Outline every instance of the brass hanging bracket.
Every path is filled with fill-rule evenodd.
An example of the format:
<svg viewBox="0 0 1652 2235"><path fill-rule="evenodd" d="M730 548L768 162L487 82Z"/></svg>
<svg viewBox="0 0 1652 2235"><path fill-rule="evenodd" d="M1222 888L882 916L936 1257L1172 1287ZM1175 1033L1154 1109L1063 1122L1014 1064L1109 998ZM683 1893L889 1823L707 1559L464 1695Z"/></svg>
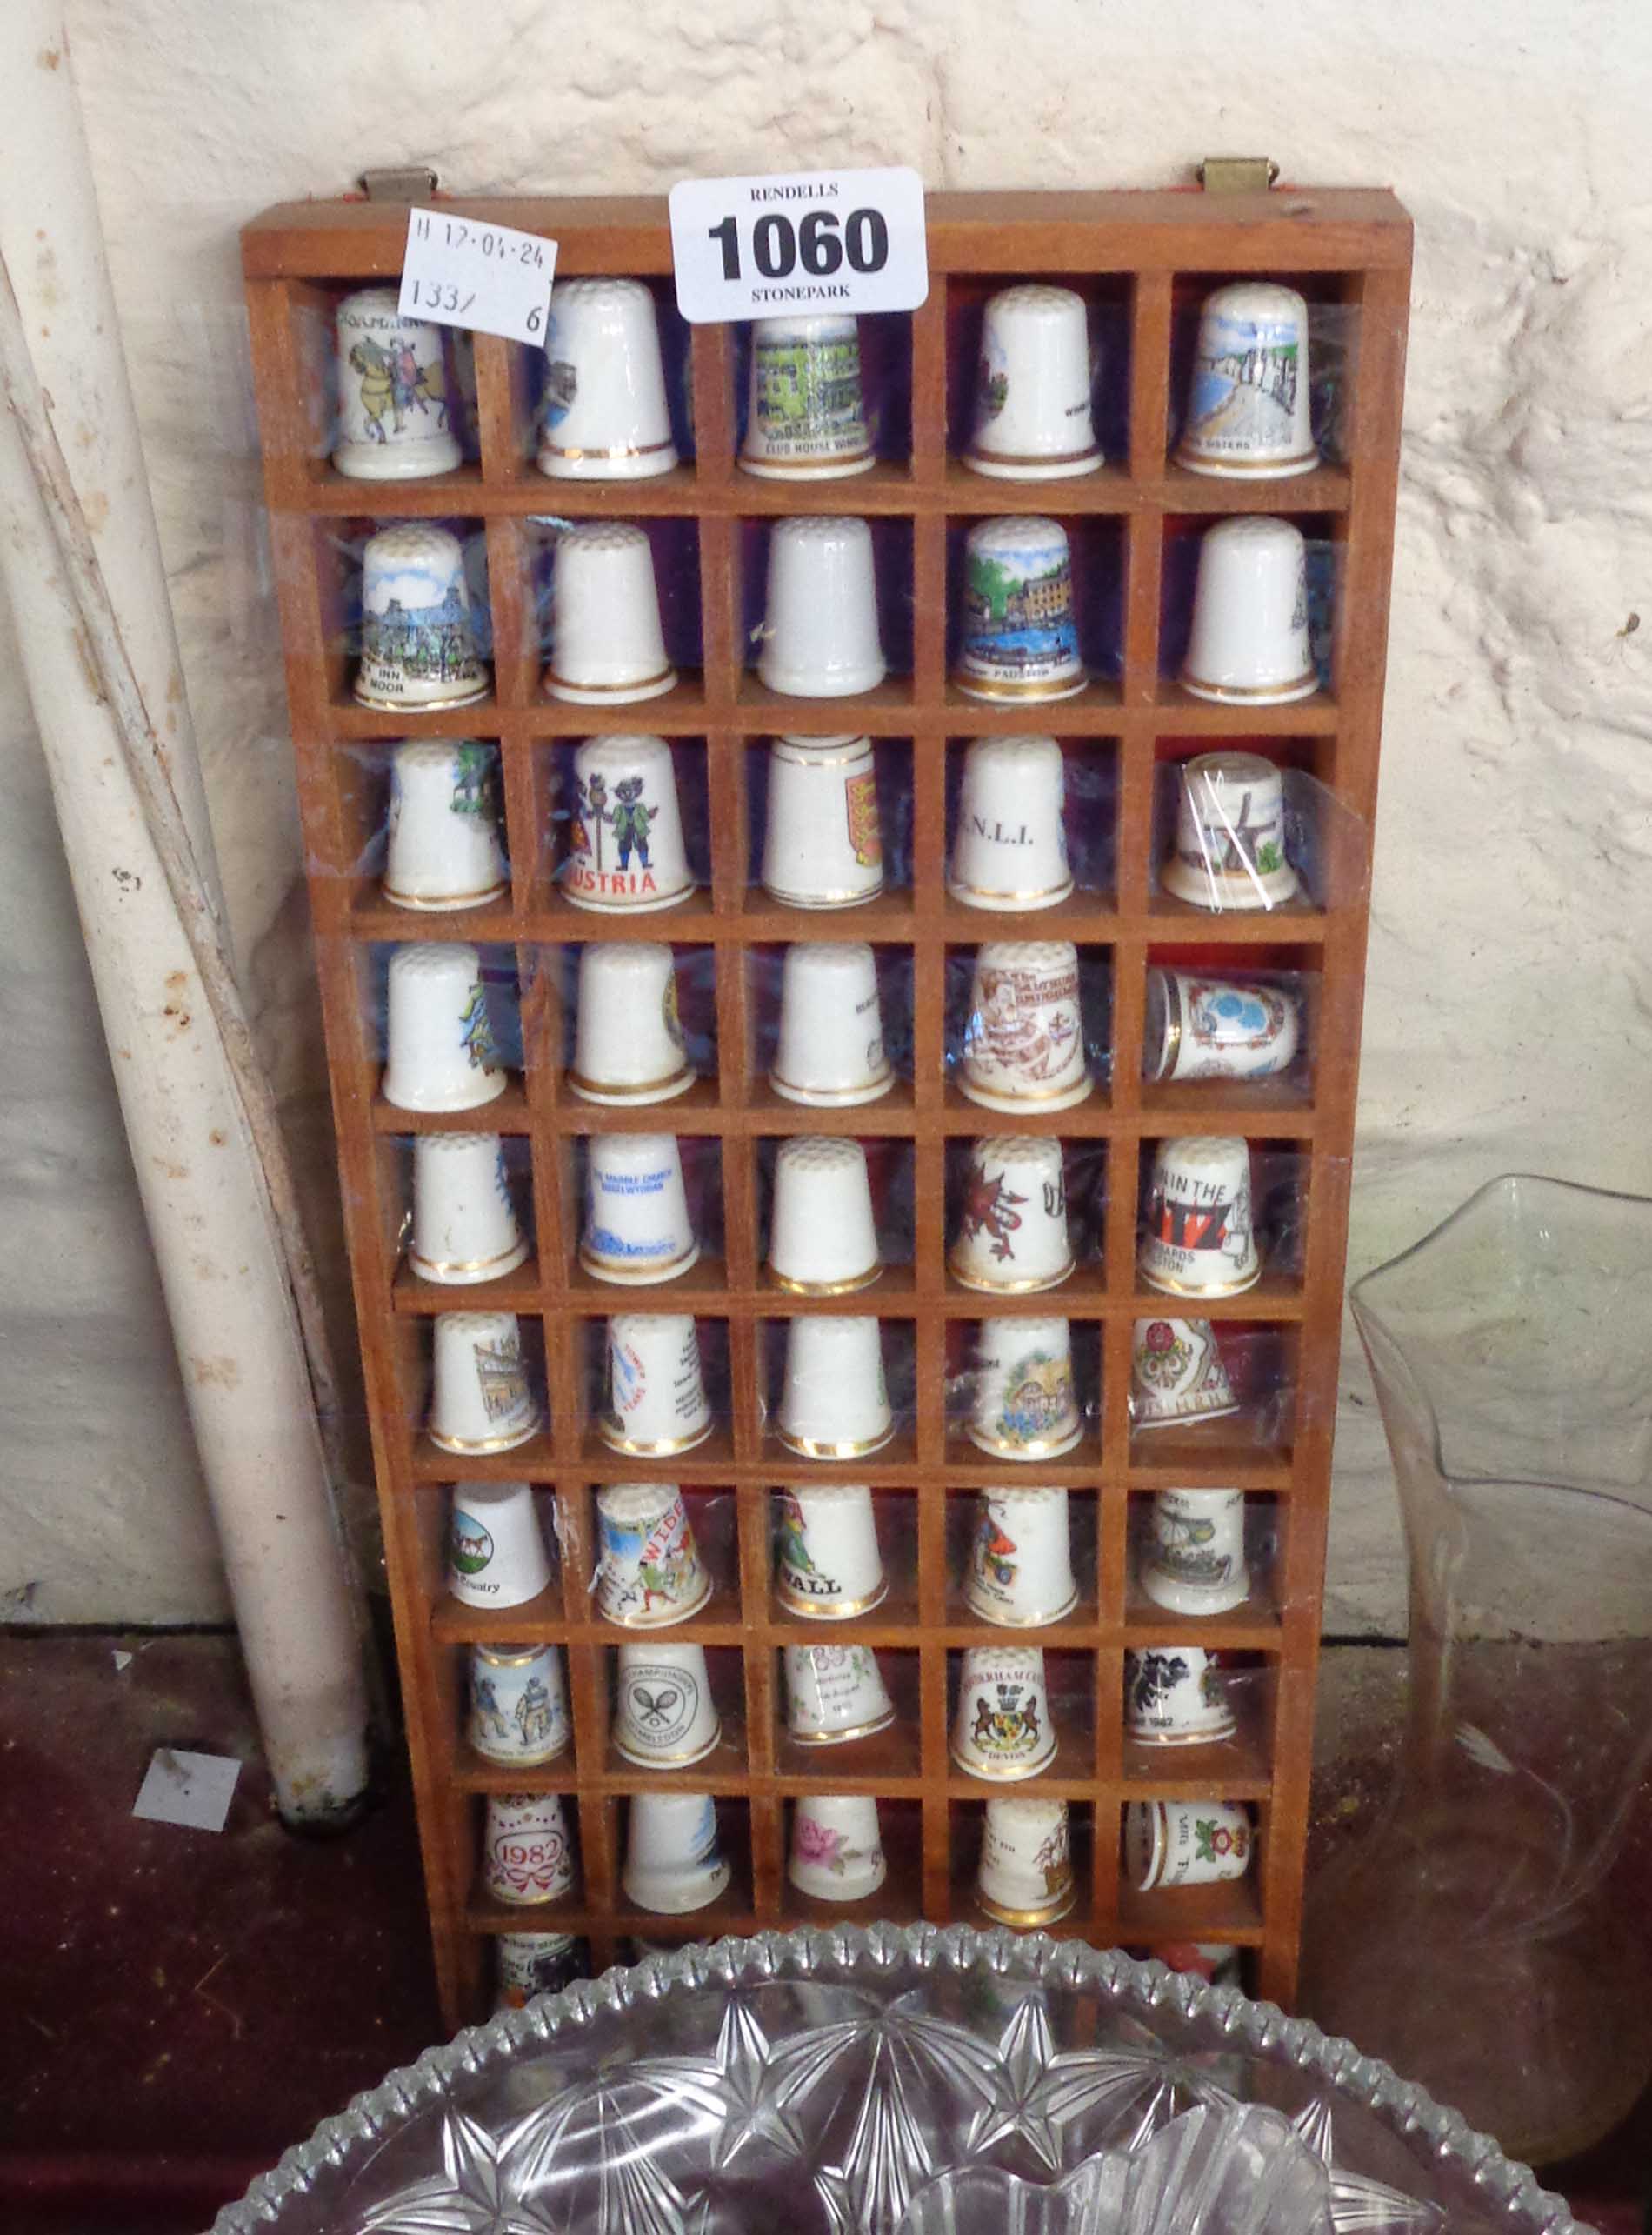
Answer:
<svg viewBox="0 0 1652 2235"><path fill-rule="evenodd" d="M1279 165L1266 157L1204 157L1196 168L1199 183L1207 192L1218 193L1266 190L1273 186L1279 175Z"/></svg>
<svg viewBox="0 0 1652 2235"><path fill-rule="evenodd" d="M438 175L433 167L416 165L368 170L360 175L358 183L369 201L420 204L429 202L436 194Z"/></svg>

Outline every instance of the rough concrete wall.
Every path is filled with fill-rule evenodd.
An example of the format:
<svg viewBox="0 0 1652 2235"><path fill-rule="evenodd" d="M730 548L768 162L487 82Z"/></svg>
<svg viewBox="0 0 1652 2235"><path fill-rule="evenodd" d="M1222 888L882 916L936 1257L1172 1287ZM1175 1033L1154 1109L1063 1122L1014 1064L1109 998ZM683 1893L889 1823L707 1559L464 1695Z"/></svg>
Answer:
<svg viewBox="0 0 1652 2235"><path fill-rule="evenodd" d="M893 0L824 11L806 0L589 10L565 3L290 0L260 9L212 0L71 0L71 32L230 902L266 1040L290 1090L317 1076L289 771L258 556L236 283L235 229L266 202L346 190L364 163L428 157L452 189L662 190L678 176L833 162L910 160L934 186L1162 184L1207 150L1270 151L1302 180L1396 185L1418 219L1419 244L1351 1265L1358 1271L1413 1238L1485 1178L1514 1165L1652 1191L1652 1136L1639 1113L1652 1036L1643 887L1652 844L1651 632L1623 633L1652 585L1652 417L1642 332L1652 261L1642 155L1652 22L1635 0L1394 1L1380 10L1322 0L1211 11L1185 0ZM0 1309L0 1406L38 1425L0 1490L0 1590L39 1573L38 1609L56 1619L214 1613L217 1587L86 989L15 686L0 660L0 730L11 776L0 895L39 1051L0 1081L0 1218L29 1221L30 1277ZM1394 1626L1402 1589L1390 1488L1362 1364L1347 1351L1328 1621L1337 1630ZM62 1436L39 1392L74 1381Z"/></svg>

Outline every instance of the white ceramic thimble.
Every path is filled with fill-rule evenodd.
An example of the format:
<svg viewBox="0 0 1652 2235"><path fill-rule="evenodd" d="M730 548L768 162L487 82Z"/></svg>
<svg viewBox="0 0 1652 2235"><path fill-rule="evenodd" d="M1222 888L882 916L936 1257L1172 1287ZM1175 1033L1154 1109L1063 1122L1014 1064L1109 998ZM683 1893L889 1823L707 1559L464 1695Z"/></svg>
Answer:
<svg viewBox="0 0 1652 2235"><path fill-rule="evenodd" d="M621 1883L627 1898L638 1908L661 1914L681 1914L698 1910L716 1900L729 1885L731 1867L720 1851L715 1805L709 1794L636 1793L629 1802L626 1858Z"/></svg>
<svg viewBox="0 0 1652 2235"><path fill-rule="evenodd" d="M512 1449L533 1438L542 1424L542 1410L530 1386L523 1357L520 1324L516 1315L506 1311L437 1314L434 1322L434 1367L428 1431L431 1441L445 1451L463 1455L496 1452Z"/></svg>
<svg viewBox="0 0 1652 2235"><path fill-rule="evenodd" d="M967 904L998 912L1029 912L1056 904L1073 891L1063 817L1064 764L1060 744L1050 737L1016 736L975 739L966 751L948 882L952 897Z"/></svg>
<svg viewBox="0 0 1652 2235"><path fill-rule="evenodd" d="M645 530L632 523L603 520L565 527L556 537L551 589L551 654L543 678L546 694L560 700L591 705L626 704L655 697L674 688L677 677L666 655L652 548Z"/></svg>
<svg viewBox="0 0 1652 2235"><path fill-rule="evenodd" d="M1208 1298L1232 1296L1252 1287L1261 1276L1261 1265L1253 1230L1249 1143L1242 1137L1188 1137L1163 1141L1157 1146L1138 1263L1141 1275L1149 1286L1174 1294Z"/></svg>
<svg viewBox="0 0 1652 2235"><path fill-rule="evenodd" d="M857 320L851 314L829 313L760 319L752 323L747 427L737 463L754 476L776 479L827 479L856 475L876 464L864 417Z"/></svg>
<svg viewBox="0 0 1652 2235"><path fill-rule="evenodd" d="M645 1284L678 1278L699 1258L699 1244L690 1226L678 1144L672 1135L615 1134L592 1136L588 1144L587 1220L578 1254L581 1266L593 1278L619 1284Z"/></svg>
<svg viewBox="0 0 1652 2235"><path fill-rule="evenodd" d="M863 1485L799 1486L776 1493L776 1598L789 1612L824 1620L847 1620L878 1605L887 1594L888 1582L878 1544L870 1489Z"/></svg>
<svg viewBox="0 0 1652 2235"><path fill-rule="evenodd" d="M379 531L370 537L364 549L362 598L362 656L353 694L359 704L390 711L469 705L489 696L490 671L477 653L461 543L451 532L435 526L407 524Z"/></svg>
<svg viewBox="0 0 1652 2235"><path fill-rule="evenodd" d="M870 1795L805 1794L793 1806L788 1878L792 1886L807 1896L827 1902L849 1903L869 1898L885 1881L887 1868L880 1836L876 1800Z"/></svg>
<svg viewBox="0 0 1652 2235"><path fill-rule="evenodd" d="M1190 1616L1215 1615L1233 1610L1249 1596L1250 1578L1245 1553L1245 1494L1238 1489L1174 1488L1155 1493L1150 1541L1142 1568L1142 1587L1149 1598L1167 1611Z"/></svg>
<svg viewBox="0 0 1652 2235"><path fill-rule="evenodd" d="M443 1133L416 1135L413 1144L413 1208L407 1248L408 1266L418 1278L439 1284L467 1285L501 1278L523 1262L530 1251L510 1194L501 1139L497 1135Z"/></svg>
<svg viewBox="0 0 1652 2235"><path fill-rule="evenodd" d="M588 740L579 746L574 757L575 796L570 816L569 854L562 873L562 891L571 904L601 911L646 912L671 906L695 890L688 865L671 750L664 738L650 735L617 735Z"/></svg>
<svg viewBox="0 0 1652 2235"><path fill-rule="evenodd" d="M1076 947L1069 941L986 943L977 951L957 1085L969 1100L1012 1114L1029 1109L1060 1111L1084 1101L1093 1090L1085 1052Z"/></svg>
<svg viewBox="0 0 1652 2235"><path fill-rule="evenodd" d="M1067 1802L1028 1795L1003 1796L988 1799L976 1890L977 1904L997 1922L1025 1930L1056 1921L1071 1909L1077 1895L1071 1863Z"/></svg>
<svg viewBox="0 0 1652 2235"><path fill-rule="evenodd" d="M476 1607L511 1607L537 1598L550 1585L551 1571L532 1486L525 1482L480 1483L456 1483L452 1489L447 1554L447 1579L450 1594L461 1604Z"/></svg>
<svg viewBox="0 0 1652 2235"><path fill-rule="evenodd" d="M1006 1294L1042 1291L1057 1286L1073 1272L1075 1262L1069 1235L1062 1144L1052 1137L990 1137L974 1141L948 1266L954 1278L969 1287Z"/></svg>
<svg viewBox="0 0 1652 2235"><path fill-rule="evenodd" d="M476 948L469 944L433 943L398 946L390 957L386 1003L386 1064L381 1088L385 1100L401 1108L431 1112L451 1111L484 1105L503 1092L508 1080L493 1034Z"/></svg>
<svg viewBox="0 0 1652 2235"><path fill-rule="evenodd" d="M853 517L800 516L776 521L769 540L765 612L757 673L764 685L780 694L807 697L835 697L868 691L883 681L887 670L880 637L871 531L865 519Z"/></svg>
<svg viewBox="0 0 1652 2235"><path fill-rule="evenodd" d="M1055 1759L1056 1744L1048 1698L1042 1649L1035 1647L990 1646L966 1648L961 1658L960 1682L949 1747L952 1762L972 1776L996 1781L1015 1781L1037 1775Z"/></svg>
<svg viewBox="0 0 1652 2235"><path fill-rule="evenodd" d="M1074 610L1071 555L1066 531L1056 522L1037 515L988 519L971 527L967 537L959 657L952 679L967 696L985 699L1059 700L1083 691L1089 679L1080 656Z"/></svg>
<svg viewBox="0 0 1652 2235"><path fill-rule="evenodd" d="M461 446L450 424L448 375L442 329L400 312L398 290L382 286L354 291L341 301L336 310L338 435L331 462L338 471L350 477L383 481L418 479L453 470L462 463Z"/></svg>
<svg viewBox="0 0 1652 2235"><path fill-rule="evenodd" d="M853 1742L889 1726L896 1714L873 1651L859 1645L787 1645L783 1652L787 1727L791 1737L801 1745L820 1746Z"/></svg>
<svg viewBox="0 0 1652 2235"><path fill-rule="evenodd" d="M1037 1461L1055 1458L1072 1449L1082 1439L1082 1424L1073 1379L1069 1324L1065 1318L996 1318L981 1322L974 1372L974 1391L967 1432L971 1441L988 1453L1019 1461Z"/></svg>
<svg viewBox="0 0 1652 2235"><path fill-rule="evenodd" d="M866 1156L860 1143L841 1138L798 1136L782 1141L775 1158L768 1268L776 1284L793 1292L825 1296L856 1291L876 1281L881 1271Z"/></svg>
<svg viewBox="0 0 1652 2235"><path fill-rule="evenodd" d="M877 897L883 886L883 853L873 750L867 736L835 735L814 739L780 736L770 743L761 882L769 895L789 905L819 909L856 905Z"/></svg>
<svg viewBox="0 0 1652 2235"><path fill-rule="evenodd" d="M1175 843L1161 874L1164 889L1175 897L1213 911L1257 911L1281 905L1296 895L1300 881L1286 851L1282 779L1275 763L1249 752L1226 751L1201 756L1184 764L1180 771Z"/></svg>
<svg viewBox="0 0 1652 2235"><path fill-rule="evenodd" d="M533 1765L555 1758L569 1745L571 1731L559 1652L555 1645L497 1646L477 1643L470 1648L470 1710L465 1732L471 1749L486 1759L506 1765Z"/></svg>
<svg viewBox="0 0 1652 2235"><path fill-rule="evenodd" d="M819 1107L855 1106L878 1099L894 1085L895 1073L884 1048L880 996L873 949L864 943L798 943L785 948L783 958L780 1018L770 1085L776 1094L792 1102Z"/></svg>
<svg viewBox="0 0 1652 2235"><path fill-rule="evenodd" d="M682 1494L675 1484L610 1484L597 1491L598 1558L596 1586L598 1608L606 1619L627 1627L663 1627L688 1619L711 1595L712 1580L703 1564Z"/></svg>
<svg viewBox="0 0 1652 2235"><path fill-rule="evenodd" d="M638 1105L672 1099L693 1085L696 1075L688 1060L678 1011L673 950L663 944L614 940L583 947L579 959L575 1056L567 1084L582 1099L604 1105Z"/></svg>
<svg viewBox="0 0 1652 2235"><path fill-rule="evenodd" d="M574 1936L558 1933L508 1933L493 1936L496 1953L496 2012L523 2008L537 1995L560 1992L576 1979L588 1974L588 1965L582 1954L582 1943Z"/></svg>
<svg viewBox="0 0 1652 2235"><path fill-rule="evenodd" d="M555 1794L493 1794L487 1797L483 1857L483 1891L492 1900L524 1905L559 1899L573 1891L576 1881L574 1858L563 1801Z"/></svg>
<svg viewBox="0 0 1652 2235"><path fill-rule="evenodd" d="M788 1448L807 1458L856 1458L881 1448L893 1435L893 1419L884 1374L878 1320L874 1318L799 1314L789 1322L783 1391L776 1426L778 1438Z"/></svg>
<svg viewBox="0 0 1652 2235"><path fill-rule="evenodd" d="M1181 677L1184 688L1200 699L1262 705L1298 701L1319 687L1309 639L1305 543L1301 530L1290 521L1242 515L1223 520L1204 532L1200 544L1189 637Z"/></svg>
<svg viewBox="0 0 1652 2235"><path fill-rule="evenodd" d="M606 1407L596 1424L603 1441L616 1451L652 1457L671 1456L696 1447L710 1434L714 1420L703 1383L696 1324L690 1315L622 1314L610 1318L607 1331L608 1392Z"/></svg>
<svg viewBox="0 0 1652 2235"><path fill-rule="evenodd" d="M1142 1743L1168 1745L1220 1743L1233 1735L1236 1725L1223 1679L1219 1656L1196 1646L1172 1645L1127 1651L1124 1672L1125 1726L1128 1736Z"/></svg>
<svg viewBox="0 0 1652 2235"><path fill-rule="evenodd" d="M1021 1489L996 1486L981 1491L964 1587L964 1601L973 1615L1003 1627L1042 1626L1064 1618L1078 1602L1071 1555L1068 1491L1058 1487Z"/></svg>
<svg viewBox="0 0 1652 2235"><path fill-rule="evenodd" d="M1193 972L1149 967L1146 977L1146 1011L1143 1036L1144 1076L1152 1080L1196 1082L1222 1078L1247 1081L1277 1076L1290 1067L1299 1043L1300 1003L1295 995L1271 985L1215 979Z"/></svg>
<svg viewBox="0 0 1652 2235"><path fill-rule="evenodd" d="M976 396L974 430L962 462L977 473L1013 480L1051 479L1091 473L1103 463L1092 420L1090 357L1084 299L1069 289L1034 283L1017 284L992 295L985 305Z"/></svg>
<svg viewBox="0 0 1652 2235"><path fill-rule="evenodd" d="M1249 1810L1242 1804L1217 1801L1142 1801L1131 1803L1126 1810L1124 1836L1126 1870L1129 1884L1139 1891L1237 1879L1246 1875L1251 1858L1255 1838Z"/></svg>
<svg viewBox="0 0 1652 2235"><path fill-rule="evenodd" d="M536 464L548 477L584 480L636 480L668 472L678 463L669 415L655 301L649 288L636 278L590 277L555 281L546 331L545 389Z"/></svg>
<svg viewBox="0 0 1652 2235"><path fill-rule="evenodd" d="M1186 424L1175 454L1175 463L1196 473L1221 477L1277 478L1309 470L1319 462L1311 427L1308 306L1298 291L1277 283L1250 279L1229 284L1207 297L1202 307Z"/></svg>
<svg viewBox="0 0 1652 2235"><path fill-rule="evenodd" d="M643 1768L679 1768L703 1759L716 1747L722 1732L721 1718L712 1698L705 1650L698 1644L660 1641L652 1645L626 1644L618 1647L613 1739L617 1752Z"/></svg>
<svg viewBox="0 0 1652 2235"><path fill-rule="evenodd" d="M487 904L509 890L500 840L497 749L490 744L456 738L403 742L392 757L383 895L394 905L436 912Z"/></svg>
<svg viewBox="0 0 1652 2235"><path fill-rule="evenodd" d="M1239 1409L1209 1322L1203 1319L1155 1318L1136 1320L1134 1332L1129 1403L1132 1428L1139 1430L1230 1415Z"/></svg>

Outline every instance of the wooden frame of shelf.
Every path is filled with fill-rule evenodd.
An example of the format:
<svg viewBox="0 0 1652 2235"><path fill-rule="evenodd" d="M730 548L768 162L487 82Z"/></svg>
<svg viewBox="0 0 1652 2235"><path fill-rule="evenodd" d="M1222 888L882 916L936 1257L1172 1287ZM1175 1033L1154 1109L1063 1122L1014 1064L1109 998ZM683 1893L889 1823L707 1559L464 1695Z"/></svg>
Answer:
<svg viewBox="0 0 1652 2235"><path fill-rule="evenodd" d="M928 203L931 294L905 324L911 450L854 479L759 481L735 465L736 337L732 328L693 329L696 457L667 476L628 484L547 482L533 462L527 350L476 336L477 459L422 483L347 481L324 453L331 311L349 288L400 272L405 213L393 204L296 203L267 212L242 237L290 706L343 1186L437 1971L450 2023L487 2009L489 1937L531 1929L588 1934L599 1967L632 1935L656 1942L872 1914L983 1922L969 1889L984 1791L947 1762L948 1653L1005 1635L966 1618L948 1567L949 1512L1002 1477L948 1418L949 1358L987 1312L1068 1316L1082 1379L1101 1393L1083 1443L1067 1459L1015 1471L1074 1491L1086 1551L1079 1608L1029 1641L1045 1642L1072 1682L1061 1755L1041 1785L1073 1802L1081 1898L1056 1932L1129 1945L1225 1940L1255 1951L1253 1983L1288 2003L1296 1975L1366 938L1412 231L1399 203L1382 191L936 195ZM1004 1129L948 1084L948 963L983 939L1058 936L1104 956L1111 976L1106 1089L1062 1114L1015 1122L1102 1151L1109 1165L1099 1258L1054 1293L999 1303L947 1276L943 1203L948 1142ZM609 1745L609 1662L622 1633L596 1618L590 1592L593 1491L604 1480L681 1481L703 1526L717 1588L703 1615L669 1632L713 1651L724 1742L705 1764L654 1781L713 1791L736 1867L728 1895L682 1918L635 1913L619 1885L623 1798L650 1782ZM1191 1431L1132 1435L1127 1401L1132 1324L1166 1304L1134 1271L1142 1144L1172 1134L1240 1132L1296 1160L1307 1187L1297 1263L1219 1308L1271 1351L1288 1387L1275 1433L1243 1417ZM1289 277L1316 301L1346 306L1358 347L1346 377L1344 463L1258 484L1200 478L1167 464L1173 344L1205 290L1225 276ZM1016 484L969 474L950 456L961 326L989 283L1042 276L1101 284L1127 320L1129 446L1102 471L1072 482ZM473 1612L443 1585L446 1498L456 1467L419 1431L430 1315L445 1308L512 1308L541 1344L550 1424L526 1448L463 1471L532 1480L556 1503L562 1560L542 1601L508 1612ZM1236 510L1311 520L1336 547L1333 687L1295 705L1242 712L1194 701L1162 669L1166 540ZM963 698L947 681L949 528L1003 511L1046 511L1105 537L1121 574L1116 668L1076 699L1029 711ZM594 711L539 693L534 523L548 515L685 523L697 546L703 658L669 694L639 707ZM763 522L808 510L903 522L910 543L911 673L860 699L813 702L776 697L743 659L743 565ZM1116 810L1107 885L1082 888L1056 910L1006 918L947 897L948 743L1038 724L1110 759ZM853 911L799 911L749 884L748 759L754 743L780 730L906 740L910 753L910 884ZM350 698L342 550L366 524L426 517L470 524L485 537L495 691L463 714L376 714ZM1166 763L1225 739L1252 739L1309 773L1349 811L1326 904L1211 917L1156 889ZM703 751L710 881L678 908L639 919L573 910L559 897L552 848L557 741L645 728ZM749 951L799 939L867 939L909 954L914 1074L882 1104L818 1111L779 1101L754 1064L759 992ZM681 1101L628 1112L574 1097L563 1076L562 974L543 951L639 936L709 950L714 982L717 1072ZM524 1069L500 1101L456 1119L390 1108L380 1097L373 953L398 941L474 940L516 968ZM478 911L430 917L385 904L363 866L383 773L363 748L452 731L498 741L513 882L507 899ZM820 1131L910 1146L910 1262L823 1304L778 1290L761 1264L756 1142ZM1229 954L1234 964L1309 971L1315 997L1311 1066L1302 1077L1248 1087L1151 1087L1141 1078L1144 972L1150 959ZM582 1138L616 1129L674 1131L721 1166L721 1252L655 1291L613 1291L577 1270ZM803 1309L848 1310L897 1323L906 1413L894 1444L857 1467L809 1466L765 1431L766 1326ZM400 1261L407 1137L427 1128L511 1136L530 1164L535 1253L517 1272L456 1292L419 1283ZM590 1327L649 1300L717 1324L730 1414L709 1444L673 1463L623 1458L592 1431ZM1150 1609L1129 1581L1132 1506L1157 1486L1236 1484L1270 1502L1277 1554L1250 1601L1214 1622ZM890 1597L827 1633L774 1600L769 1578L769 1492L791 1480L865 1478L888 1513L896 1551ZM1158 1755L1124 1740L1122 1659L1127 1645L1207 1644L1253 1655L1269 1678L1227 1746ZM498 1770L470 1755L461 1738L464 1648L477 1638L554 1640L565 1651L575 1742L538 1772ZM1255 1804L1260 1837L1254 1875L1238 1884L1141 1895L1122 1885L1119 1824L1133 1798L1232 1796ZM849 1638L887 1650L907 1713L890 1732L811 1755L788 1742L780 1714L779 1648ZM530 1909L490 1907L477 1898L481 1797L490 1789L557 1790L576 1811L581 1890L568 1902ZM883 1796L891 1871L873 1902L841 1911L800 1898L783 1875L788 1798L813 1787ZM663 200L476 199L452 206L558 241L558 272L666 277L671 268Z"/></svg>

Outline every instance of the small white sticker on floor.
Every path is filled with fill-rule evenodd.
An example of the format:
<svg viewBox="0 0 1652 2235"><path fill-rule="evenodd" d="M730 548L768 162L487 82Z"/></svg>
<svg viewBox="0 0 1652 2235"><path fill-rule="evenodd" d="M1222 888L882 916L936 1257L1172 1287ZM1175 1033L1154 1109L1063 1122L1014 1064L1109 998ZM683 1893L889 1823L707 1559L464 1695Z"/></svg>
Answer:
<svg viewBox="0 0 1652 2235"><path fill-rule="evenodd" d="M241 1768L239 1760L162 1747L152 1757L132 1811L134 1817L219 1832L225 1824Z"/></svg>

